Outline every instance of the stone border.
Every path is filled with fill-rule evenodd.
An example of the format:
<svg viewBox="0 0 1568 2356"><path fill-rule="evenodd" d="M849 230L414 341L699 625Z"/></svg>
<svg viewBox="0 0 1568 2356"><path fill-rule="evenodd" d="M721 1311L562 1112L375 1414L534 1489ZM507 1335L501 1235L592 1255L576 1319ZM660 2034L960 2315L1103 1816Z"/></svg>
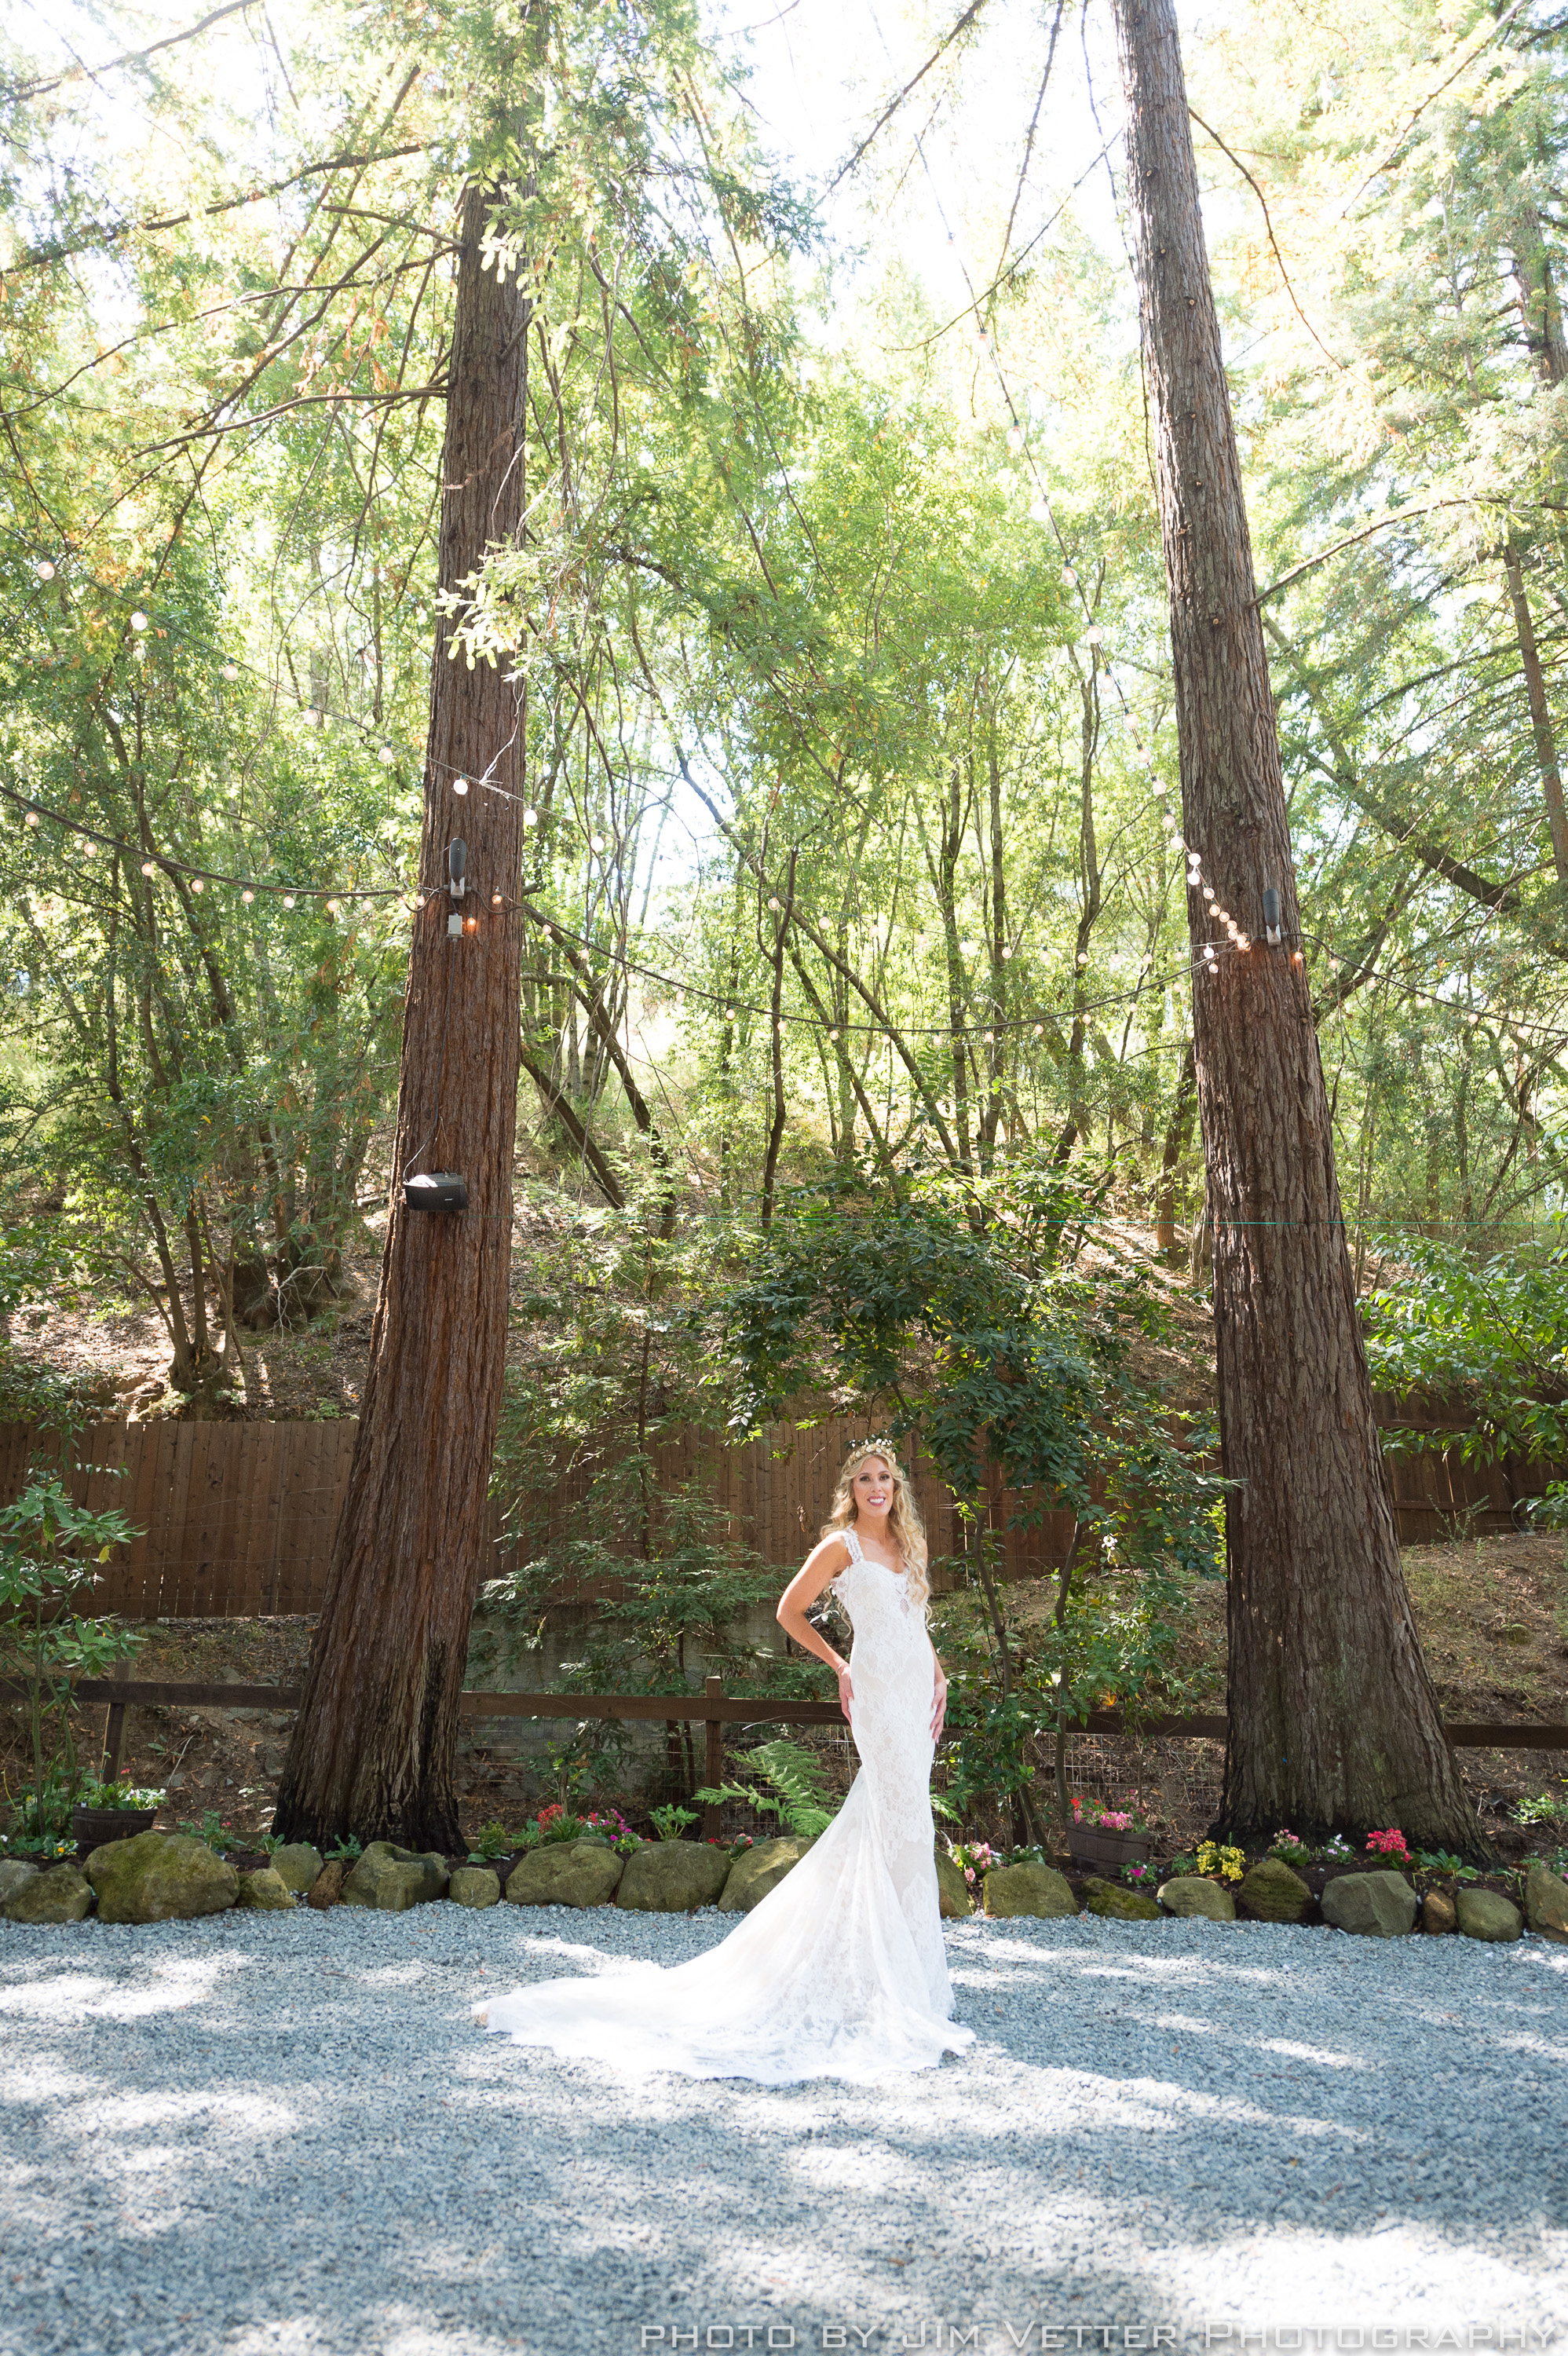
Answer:
<svg viewBox="0 0 1568 2356"><path fill-rule="evenodd" d="M812 1841L790 1835L754 1843L732 1858L705 1842L645 1843L624 1858L595 1837L541 1844L502 1873L484 1864L450 1867L443 1857L373 1842L356 1861L325 1863L309 1844L289 1844L261 1867L240 1870L193 1837L150 1832L96 1849L81 1863L39 1867L23 1859L0 1859L0 1919L23 1925L100 1920L130 1924L200 1917L227 1910L291 1912L302 1901L324 1912L336 1904L397 1913L440 1899L481 1911L501 1902L583 1908L613 1903L638 1912L749 1912L798 1861ZM1086 1912L1101 1919L1149 1922L1175 1919L1327 1925L1362 1937L1456 1933L1485 1944L1511 1944L1526 1931L1568 1945L1568 1883L1535 1861L1526 1874L1523 1909L1504 1894L1480 1886L1418 1892L1404 1873L1392 1869L1348 1869L1328 1878L1320 1899L1283 1859L1260 1859L1234 1887L1197 1874L1168 1879L1154 1896L1091 1874L1077 1888L1055 1867L1032 1862L993 1868L984 1878L977 1907L962 1871L938 1843L935 1860L943 1918L1066 1919Z"/></svg>

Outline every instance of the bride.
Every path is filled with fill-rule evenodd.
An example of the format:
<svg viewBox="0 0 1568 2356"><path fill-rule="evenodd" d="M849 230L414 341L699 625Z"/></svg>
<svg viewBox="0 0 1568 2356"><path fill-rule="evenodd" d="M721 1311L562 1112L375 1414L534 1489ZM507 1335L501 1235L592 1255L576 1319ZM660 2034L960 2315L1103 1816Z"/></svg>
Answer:
<svg viewBox="0 0 1568 2356"><path fill-rule="evenodd" d="M973 2041L973 2031L952 2021L953 1998L940 1924L928 1777L945 1708L946 1681L925 1629L927 1546L908 1479L885 1448L868 1443L846 1461L821 1538L781 1599L775 1616L792 1638L832 1666L861 1765L843 1808L801 1858L716 1948L674 1969L642 1962L604 1976L557 1979L519 1988L475 2012L489 2032L639 2072L665 2069L697 2077L739 2076L777 2085L825 2075L863 2082L886 2071L930 2068ZM830 1590L843 1601L855 1633L851 1659L845 1663L806 1618L806 1608Z"/></svg>

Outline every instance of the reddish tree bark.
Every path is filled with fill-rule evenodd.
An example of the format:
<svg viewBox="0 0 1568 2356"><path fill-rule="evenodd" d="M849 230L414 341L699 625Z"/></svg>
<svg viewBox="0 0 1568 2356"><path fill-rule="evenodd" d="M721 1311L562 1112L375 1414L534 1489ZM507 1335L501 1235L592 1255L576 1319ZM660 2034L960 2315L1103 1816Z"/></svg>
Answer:
<svg viewBox="0 0 1568 2356"><path fill-rule="evenodd" d="M1281 766L1235 440L1203 235L1176 17L1171 0L1113 0L1126 108L1126 152L1146 355L1156 429L1157 498L1168 576L1186 841L1200 853L1212 904L1194 886L1188 896L1193 952L1215 951L1194 973L1194 1037L1212 1231L1219 1388L1225 1470L1236 1485L1228 1502L1230 1730L1220 1828L1233 1836L1397 1826L1424 1845L1476 1850L1481 1838L1449 1751L1411 1615L1375 1419L1335 1170L1329 1115L1303 961ZM1280 892L1284 945L1265 947L1264 892ZM1237 948L1219 911L1226 911L1251 946Z"/></svg>
<svg viewBox="0 0 1568 2356"><path fill-rule="evenodd" d="M427 898L413 918L389 1215L357 1440L325 1604L273 1820L278 1833L319 1841L347 1834L449 1852L464 1847L453 1788L459 1711L474 1596L488 1547L487 1490L503 1377L512 1220L512 1173L519 1055L519 870L525 737L524 691L502 666L448 653L462 611L447 619L433 657L420 873ZM443 451L439 584L460 593L490 546L516 540L523 509L528 307L517 279L481 267L481 241L495 198L471 185L463 209ZM468 1208L451 1214L404 1209L401 1173L410 1166L463 1173ZM469 894L458 902L444 891L452 838L466 841ZM447 920L455 909L475 928L451 940Z"/></svg>

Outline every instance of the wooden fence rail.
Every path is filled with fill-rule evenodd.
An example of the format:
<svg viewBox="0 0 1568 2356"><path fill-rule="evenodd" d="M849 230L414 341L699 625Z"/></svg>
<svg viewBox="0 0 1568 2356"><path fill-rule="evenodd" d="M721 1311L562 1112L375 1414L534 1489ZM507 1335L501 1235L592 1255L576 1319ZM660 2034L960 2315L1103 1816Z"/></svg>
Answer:
<svg viewBox="0 0 1568 2356"><path fill-rule="evenodd" d="M64 1475L78 1504L91 1510L120 1507L141 1534L112 1558L95 1589L95 1609L132 1620L314 1614L321 1608L357 1430L353 1418L320 1422L103 1422L80 1435ZM798 1563L815 1537L842 1457L869 1432L864 1419L833 1415L804 1430L784 1423L746 1446L726 1446L713 1434L679 1434L656 1451L656 1485L664 1494L689 1484L722 1511L730 1534L779 1568ZM1378 1398L1381 1421L1433 1432L1431 1448L1389 1461L1402 1540L1419 1544L1442 1535L1445 1523L1490 1532L1511 1527L1520 1498L1539 1492L1559 1468L1512 1462L1483 1469L1459 1460L1442 1405ZM519 1500L507 1544L496 1516L495 1569L497 1574L567 1533L591 1490L592 1472L578 1466L544 1491ZM1072 1537L1072 1516L1047 1513L1034 1526L1006 1531L1002 1571L1009 1579L1037 1576L1058 1564ZM960 1541L951 1494L917 1454L911 1468L935 1560L956 1554ZM30 1462L51 1449L24 1425L0 1426L0 1505L19 1494ZM1021 1501L1002 1498L997 1517L1005 1523Z"/></svg>
<svg viewBox="0 0 1568 2356"><path fill-rule="evenodd" d="M838 1702L723 1694L721 1678L708 1676L703 1692L655 1696L464 1690L458 1698L461 1716L486 1720L500 1717L701 1723L705 1730L705 1783L714 1788L722 1779L723 1731L726 1725L822 1725L841 1721ZM79 1706L108 1705L102 1766L106 1781L119 1776L126 1708L142 1706L261 1709L278 1713L298 1709L302 1689L286 1686L181 1683L118 1677L75 1680L72 1696ZM1130 1724L1124 1712L1092 1712L1070 1730L1074 1735L1132 1735L1138 1738L1225 1740L1229 1725L1225 1715L1147 1715ZM1448 1723L1444 1730L1452 1748L1521 1749L1568 1752L1568 1725L1531 1722ZM27 1688L16 1681L0 1680L0 1702L23 1698ZM719 1811L711 1804L704 1809L704 1837L718 1837Z"/></svg>
<svg viewBox="0 0 1568 2356"><path fill-rule="evenodd" d="M761 1696L725 1696L719 1678L709 1678L702 1693L630 1695L464 1689L459 1708L464 1717L506 1717L732 1723L839 1723L842 1715L837 1702ZM74 1682L73 1696L78 1704L293 1710L300 1705L301 1689L293 1687L83 1678ZM1093 1711L1070 1727L1070 1733L1161 1738L1225 1739L1228 1721L1223 1714L1149 1714L1130 1720L1122 1711ZM1537 1721L1445 1723L1444 1731L1451 1746L1568 1751L1568 1725ZM17 1681L0 1681L0 1700L21 1699L27 1688Z"/></svg>

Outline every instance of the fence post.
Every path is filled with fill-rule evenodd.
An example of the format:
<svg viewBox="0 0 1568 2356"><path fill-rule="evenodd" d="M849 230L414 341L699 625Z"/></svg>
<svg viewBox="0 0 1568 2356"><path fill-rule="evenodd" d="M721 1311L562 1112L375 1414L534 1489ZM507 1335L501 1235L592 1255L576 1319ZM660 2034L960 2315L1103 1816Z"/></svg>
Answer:
<svg viewBox="0 0 1568 2356"><path fill-rule="evenodd" d="M103 1757L100 1771L101 1780L111 1783L118 1782L120 1776L126 1705L118 1701L109 1705L106 1717ZM132 1663L129 1656L123 1656L114 1664L112 1675L118 1681L129 1681Z"/></svg>
<svg viewBox="0 0 1568 2356"><path fill-rule="evenodd" d="M723 1741L723 1722L716 1718L705 1720L706 1737L704 1782L709 1788L717 1788L722 1780ZM708 1804L703 1810L703 1838L718 1838L720 1831L720 1809L716 1804ZM708 1676L705 1680L705 1697L710 1699L720 1698L723 1691L721 1676Z"/></svg>

